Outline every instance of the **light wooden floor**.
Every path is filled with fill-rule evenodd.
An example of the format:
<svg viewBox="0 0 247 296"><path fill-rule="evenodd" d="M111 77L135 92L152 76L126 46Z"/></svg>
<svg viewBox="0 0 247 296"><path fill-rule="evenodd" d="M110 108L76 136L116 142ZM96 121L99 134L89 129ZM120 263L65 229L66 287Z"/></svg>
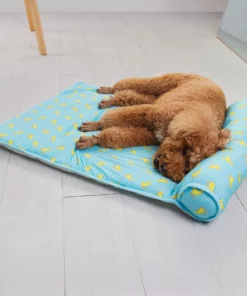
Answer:
<svg viewBox="0 0 247 296"><path fill-rule="evenodd" d="M247 213L246 182L232 199L224 214L215 222L204 225L191 220L172 207L137 196L130 195L54 169L4 150L0 150L0 296L123 296L164 296L247 296ZM221 14L72 14L42 14L48 51L48 57L39 56L34 34L30 33L24 14L0 14L0 122L5 120L56 94L63 89L80 80L98 84L110 84L121 78L129 76L149 76L175 71L197 72L209 76L223 87L229 104L247 96L247 65L215 37Z"/></svg>

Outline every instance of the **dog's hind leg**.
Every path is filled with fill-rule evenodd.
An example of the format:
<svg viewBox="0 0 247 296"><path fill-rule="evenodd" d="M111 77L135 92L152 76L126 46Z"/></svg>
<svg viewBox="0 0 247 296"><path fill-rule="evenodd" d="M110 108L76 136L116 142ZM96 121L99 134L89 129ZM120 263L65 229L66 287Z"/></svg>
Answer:
<svg viewBox="0 0 247 296"><path fill-rule="evenodd" d="M101 130L111 127L117 126L124 127L147 127L147 122L145 121L145 117L150 110L156 109L151 105L144 105L140 106L135 106L127 107L112 109L106 112L99 122L85 122L77 129L83 132L87 132Z"/></svg>
<svg viewBox="0 0 247 296"><path fill-rule="evenodd" d="M173 74L168 74L154 77L150 78L132 78L121 80L111 87L102 87L97 90L98 93L111 94L115 93L116 91L127 90L134 90L141 94L145 94L149 95L158 96L175 88L186 82L199 77L198 75L179 73L171 73Z"/></svg>
<svg viewBox="0 0 247 296"><path fill-rule="evenodd" d="M91 147L95 145L99 145L99 146L107 148L116 149L132 147L139 146L158 145L157 140L153 132L150 131L145 128L136 128L132 127L128 128L112 127L102 131L101 133L96 136L92 136L88 137L82 136L76 144L76 149L83 149Z"/></svg>
<svg viewBox="0 0 247 296"><path fill-rule="evenodd" d="M99 122L85 122L77 129L83 132L87 132L101 130L111 127L117 126L122 127L147 127L147 122L145 121L145 117L149 111L153 110L153 106L147 105L143 105L141 106L137 106L127 107L112 109L106 112Z"/></svg>
<svg viewBox="0 0 247 296"><path fill-rule="evenodd" d="M114 94L116 90L114 87L105 87L103 86L98 89L97 90L98 93L101 94Z"/></svg>
<svg viewBox="0 0 247 296"><path fill-rule="evenodd" d="M147 104L151 104L156 100L156 96L140 94L137 92L133 90L124 90L122 91L118 91L109 99L103 99L99 104L99 108L104 109L102 108L107 108L113 106L130 106Z"/></svg>

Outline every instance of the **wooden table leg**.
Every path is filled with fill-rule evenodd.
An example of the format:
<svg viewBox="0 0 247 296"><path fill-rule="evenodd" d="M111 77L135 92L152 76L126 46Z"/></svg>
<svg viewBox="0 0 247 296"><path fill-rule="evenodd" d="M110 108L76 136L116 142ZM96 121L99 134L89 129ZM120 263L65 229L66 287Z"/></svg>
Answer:
<svg viewBox="0 0 247 296"><path fill-rule="evenodd" d="M36 30L34 28L34 26L32 18L31 7L29 1L30 0L24 0L25 4L26 12L28 20L30 30L32 31Z"/></svg>
<svg viewBox="0 0 247 296"><path fill-rule="evenodd" d="M41 21L38 6L36 0L25 0L25 4L27 8L27 12L29 23L30 29L33 30L30 28L34 28L36 34L37 44L38 42L39 51L41 55L47 55L47 51L45 42L44 37ZM30 16L30 21L29 19Z"/></svg>

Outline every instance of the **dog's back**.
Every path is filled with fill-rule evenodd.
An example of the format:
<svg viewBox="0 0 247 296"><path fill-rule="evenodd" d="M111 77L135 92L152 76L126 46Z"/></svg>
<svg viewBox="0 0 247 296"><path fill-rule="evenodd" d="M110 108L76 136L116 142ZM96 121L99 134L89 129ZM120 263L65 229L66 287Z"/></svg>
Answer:
<svg viewBox="0 0 247 296"><path fill-rule="evenodd" d="M157 100L153 104L158 105L166 106L166 108L172 107L174 104L183 106L183 109L198 108L203 106L207 109L209 108L213 110L213 113L220 125L223 123L225 114L226 106L226 102L224 93L220 87L215 83L209 79L205 77L198 75L190 75L189 78L187 76L178 86L163 94L159 96Z"/></svg>

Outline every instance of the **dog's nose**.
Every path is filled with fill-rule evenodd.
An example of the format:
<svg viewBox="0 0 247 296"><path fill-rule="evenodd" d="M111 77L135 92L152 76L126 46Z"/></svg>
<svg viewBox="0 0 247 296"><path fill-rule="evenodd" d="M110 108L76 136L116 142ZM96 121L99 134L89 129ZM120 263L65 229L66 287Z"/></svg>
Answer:
<svg viewBox="0 0 247 296"><path fill-rule="evenodd" d="M154 162L154 166L158 169L159 169L159 157L157 158L155 158L153 164Z"/></svg>
<svg viewBox="0 0 247 296"><path fill-rule="evenodd" d="M163 164L159 166L159 170L161 173L165 173L166 171L166 166L167 165Z"/></svg>

